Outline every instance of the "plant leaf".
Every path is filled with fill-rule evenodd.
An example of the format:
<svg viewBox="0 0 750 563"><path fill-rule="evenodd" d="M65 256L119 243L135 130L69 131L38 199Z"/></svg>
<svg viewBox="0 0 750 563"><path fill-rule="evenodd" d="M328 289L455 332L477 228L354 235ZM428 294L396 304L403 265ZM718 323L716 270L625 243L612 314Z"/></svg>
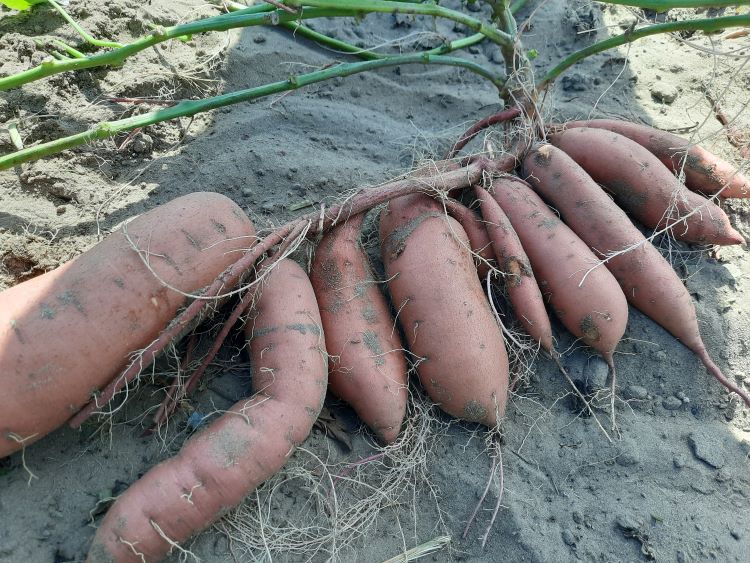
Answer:
<svg viewBox="0 0 750 563"><path fill-rule="evenodd" d="M26 10L30 8L34 4L41 0L36 1L32 0L0 0L0 4L5 5L11 9L20 10Z"/></svg>

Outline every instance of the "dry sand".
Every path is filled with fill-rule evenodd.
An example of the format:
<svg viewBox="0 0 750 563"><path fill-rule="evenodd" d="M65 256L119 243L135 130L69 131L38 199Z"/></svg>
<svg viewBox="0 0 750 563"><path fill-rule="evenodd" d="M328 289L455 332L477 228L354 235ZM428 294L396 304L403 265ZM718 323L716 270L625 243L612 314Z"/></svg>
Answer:
<svg viewBox="0 0 750 563"><path fill-rule="evenodd" d="M692 354L652 322L631 308L629 327L617 353L620 438L610 445L591 419L578 417L566 385L551 362L538 357L530 384L513 399L505 425L503 506L484 552L478 540L490 515L484 511L468 540L459 537L483 487L490 467L482 439L471 426L455 424L434 439L426 471L443 513L440 523L433 495L422 481L414 496L385 511L355 549L338 551L340 560L379 561L444 533L453 537L453 549L430 556L435 561L633 561L651 557L661 561L747 561L750 556L750 416L708 375ZM454 68L411 66L339 79L290 94L149 128L119 150L122 137L0 173L0 289L50 269L80 253L129 218L173 198L197 190L218 191L235 200L263 229L295 215L288 209L302 202L329 202L353 187L380 182L410 167L415 159L443 152L468 124L499 107L495 91L476 77ZM0 125L15 119L27 144L76 132L99 121L142 111L142 107L108 102L104 98L138 96L180 99L260 85L343 57L279 30L256 28L169 43L143 53L120 68L64 74L0 95ZM177 450L186 437L183 413L163 439L141 437L140 412L160 399L147 387L103 438L88 426L83 433L63 428L27 449L25 463L37 477L30 484L19 453L0 462L0 562L82 561L94 531L88 517L98 498L117 494L155 463ZM560 120L590 116L622 117L668 129L684 128L707 148L740 163L712 115L704 92L707 87L741 128L750 131L748 39L724 40L721 33L709 41L696 37L657 37L593 57L560 78L545 105L548 118ZM744 247L722 249L719 260L703 253L681 253L675 265L697 303L702 332L709 350L727 375L750 388L750 260ZM534 61L538 73L576 48L626 29L637 13L623 7L606 8L583 1L553 0L523 9L520 20L533 16L523 41L540 54ZM126 41L147 32L147 22L166 25L217 12L201 1L72 0L71 13L96 35ZM78 42L64 22L47 9L0 18L0 75L27 68L43 59L31 38L56 36ZM407 35L424 47L458 35L452 24L408 17L369 16L363 21L319 22L316 28L369 47ZM331 406L353 435L354 449L349 453L316 430L292 465L315 468L317 460L346 464L373 453L368 439L345 409ZM229 405L247 385L247 367L228 351L209 386L195 400L200 412ZM251 558L215 529L202 534L190 547L204 562ZM296 518L309 505L310 490L290 481L269 505L277 523ZM574 346L563 359L575 377L601 383L601 367L586 349ZM726 207L736 228L750 238L750 204L732 201ZM486 65L500 60L489 45L481 45L465 55ZM573 345L572 338L555 324L561 350ZM273 552L275 560L305 560L297 553ZM7 133L0 133L0 152L13 150ZM738 58L713 56L706 50L734 51ZM324 560L330 541L313 559Z"/></svg>

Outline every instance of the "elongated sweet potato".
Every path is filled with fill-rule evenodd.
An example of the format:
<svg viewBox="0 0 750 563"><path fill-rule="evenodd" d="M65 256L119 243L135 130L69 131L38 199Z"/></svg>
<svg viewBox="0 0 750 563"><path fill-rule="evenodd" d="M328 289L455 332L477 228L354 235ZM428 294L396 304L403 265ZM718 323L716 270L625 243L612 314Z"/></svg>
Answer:
<svg viewBox="0 0 750 563"><path fill-rule="evenodd" d="M632 223L627 216L585 172L566 154L552 145L543 145L530 151L523 161L524 172L530 184L549 202L555 206L568 226L593 249L603 257L619 253L605 263L620 284L626 297L630 303L667 330L698 356L710 372L726 386L735 391L740 390L734 383L728 382L708 356L700 335L695 308L689 293L673 269L657 250Z"/></svg>
<svg viewBox="0 0 750 563"><path fill-rule="evenodd" d="M311 270L311 279L320 308L329 358L329 384L332 392L352 406L362 421L368 425L383 442L390 443L396 439L405 415L407 396L407 366L399 333L394 328L394 319L372 273L366 253L360 244L360 230L365 214L360 214L335 227L325 235L317 247Z"/></svg>
<svg viewBox="0 0 750 563"><path fill-rule="evenodd" d="M327 370L321 322L312 287L304 271L296 263L284 260L278 263L268 277L246 331L250 339L250 350L253 373L251 398L239 402L197 435L189 440L178 455L154 467L120 496L100 524L88 556L88 562L147 563L161 560L171 548L169 541L179 543L205 528L238 503L253 489L281 468L299 444L307 437L322 406L327 384Z"/></svg>
<svg viewBox="0 0 750 563"><path fill-rule="evenodd" d="M504 176L493 182L491 193L510 220L528 256L542 292L548 300L557 316L569 331L599 352L608 364L613 368L613 353L626 328L628 313L627 303L622 291L611 273L604 267L595 267L599 261L582 240L556 216L526 183L516 177Z"/></svg>
<svg viewBox="0 0 750 563"><path fill-rule="evenodd" d="M489 271L491 266L496 266L495 257L491 241L480 217L475 213L456 200L448 198L443 202L449 214L458 221L466 233L468 237L471 249L474 254L474 262L476 266L479 277L484 278Z"/></svg>
<svg viewBox="0 0 750 563"><path fill-rule="evenodd" d="M487 303L467 246L467 236L457 221L445 215L441 205L421 194L393 199L381 216L380 225L381 249L392 300L411 351L418 358L417 373L428 394L445 411L453 416L495 427L504 413L508 384L508 361L501 332Z"/></svg>
<svg viewBox="0 0 750 563"><path fill-rule="evenodd" d="M255 242L253 226L235 203L220 194L196 193L172 201L137 218L74 260L53 271L0 293L0 458L40 438L61 425L91 399L93 393L113 379L128 361L130 354L146 346L166 326L186 300L183 295L165 286L160 280L184 292L195 292L211 282L223 269L241 256L242 250ZM147 259L153 274L140 257Z"/></svg>
<svg viewBox="0 0 750 563"><path fill-rule="evenodd" d="M480 203L486 230L492 241L492 246L496 255L496 261L500 270L504 275L504 282L508 296L517 318L528 334L538 342L546 351L551 352L553 347L551 326L541 293L528 258L510 221L499 205L485 189L477 186L474 191Z"/></svg>
<svg viewBox="0 0 750 563"><path fill-rule="evenodd" d="M724 212L714 203L687 189L655 156L642 146L624 136L601 129L580 127L549 135L550 142L568 154L595 180L612 192L618 204L644 225L651 228L662 228L674 224L670 231L676 239L694 243L723 245L740 244L744 242L742 236L734 230Z"/></svg>
<svg viewBox="0 0 750 563"><path fill-rule="evenodd" d="M684 168L686 186L693 191L710 195L717 194L725 198L750 198L750 180L736 169L733 165L699 146L690 144L688 140L673 134L644 125L619 120L595 119L594 120L566 122L564 128L587 127L605 129L624 136L643 146L652 153L673 172L678 172Z"/></svg>

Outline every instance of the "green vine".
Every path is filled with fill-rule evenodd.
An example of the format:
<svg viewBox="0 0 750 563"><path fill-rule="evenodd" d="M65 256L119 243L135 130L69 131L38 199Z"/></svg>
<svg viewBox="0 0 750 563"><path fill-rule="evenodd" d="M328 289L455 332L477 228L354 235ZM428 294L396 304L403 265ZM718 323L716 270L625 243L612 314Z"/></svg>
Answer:
<svg viewBox="0 0 750 563"><path fill-rule="evenodd" d="M123 132L182 117L189 117L199 113L296 89L337 77L344 77L385 67L409 64L434 64L461 67L477 74L490 81L500 90L505 84L504 80L475 63L459 58L421 53L388 57L376 60L341 64L314 72L292 76L286 80L199 100L187 100L170 107L119 120L104 122L84 132L31 147L0 157L0 170L8 169L23 163L39 159L72 148L111 137Z"/></svg>
<svg viewBox="0 0 750 563"><path fill-rule="evenodd" d="M471 61L445 55L489 39L499 46L505 60L507 73L531 68L518 37L518 29L514 15L528 0L486 0L493 13L492 19L497 26L432 2L415 2L384 0L285 0L274 4L263 3L250 7L231 1L220 3L228 9L226 13L166 28L158 27L150 34L125 45L95 40L65 14L66 19L89 43L113 49L87 56L59 40L53 40L53 57L34 68L0 79L0 90L7 90L59 73L97 67L121 65L128 57L165 41L206 33L261 25L282 27L300 36L340 52L358 57L363 62L343 63L291 77L287 80L195 101L183 101L171 107L120 120L105 122L78 134L22 149L0 158L0 170L125 132L170 120L295 89L333 78L404 64L438 64L464 68L490 81L503 96L514 87L506 79ZM305 20L323 17L361 17L372 12L408 14L447 19L458 23L476 33L423 52L401 55L388 55L361 48L318 32L303 24ZM750 14L664 23L645 26L595 43L568 56L548 72L537 86L537 91L547 88L557 77L574 64L594 54L623 45L647 36L678 31L702 31L708 33L731 27L750 27ZM621 4L659 10L681 7L728 6L730 2L691 0L612 0L612 4ZM62 12L54 0L45 0ZM750 4L750 0L741 0L738 4Z"/></svg>
<svg viewBox="0 0 750 563"><path fill-rule="evenodd" d="M620 46L651 35L681 31L702 31L708 33L731 27L750 27L750 15L742 15L671 22L651 25L635 30L630 30L620 35L603 40L573 53L559 63L545 75L538 87L539 91L545 88L569 67L582 60L594 54Z"/></svg>
<svg viewBox="0 0 750 563"><path fill-rule="evenodd" d="M690 8L694 9L703 8L714 8L731 7L743 5L750 5L750 0L608 0L602 3L622 5L662 12L676 8Z"/></svg>

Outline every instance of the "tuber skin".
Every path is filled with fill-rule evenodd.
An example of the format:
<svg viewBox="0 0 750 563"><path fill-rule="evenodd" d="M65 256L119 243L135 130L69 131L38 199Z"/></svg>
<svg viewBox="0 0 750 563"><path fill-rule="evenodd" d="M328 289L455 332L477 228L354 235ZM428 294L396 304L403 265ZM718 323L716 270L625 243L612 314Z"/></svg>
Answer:
<svg viewBox="0 0 750 563"><path fill-rule="evenodd" d="M381 250L393 306L414 359L418 376L428 395L443 410L453 416L493 428L498 426L504 413L508 389L508 360L502 335L484 294L468 246L468 237L458 222L446 215L442 205L426 196L417 194L392 200L381 215L380 228Z"/></svg>
<svg viewBox="0 0 750 563"><path fill-rule="evenodd" d="M50 272L20 284L0 293L0 395L0 458L34 442L66 422L105 385L118 375L128 362L132 353L144 348L166 327L186 301L186 296L165 286L160 279L183 292L195 293L208 284L255 242L255 231L251 222L236 204L224 196L214 193L194 193L174 200L140 216L75 259ZM137 245L153 272L146 265L132 245Z"/></svg>
<svg viewBox="0 0 750 563"><path fill-rule="evenodd" d="M604 129L624 136L646 148L653 154L668 168L677 174L684 170L686 186L691 190L708 195L718 195L723 198L750 198L750 180L727 161L679 136L644 125L619 120L595 119L594 120L566 122L562 127L569 129L583 127Z"/></svg>
<svg viewBox="0 0 750 563"><path fill-rule="evenodd" d="M601 129L580 127L553 134L549 138L550 143L567 153L575 161L597 182L605 186L613 195L618 204L645 226L654 229L669 228L669 233L675 238L682 241L703 244L732 245L745 243L743 237L732 227L726 214L713 202L689 190L650 152L639 144L622 135Z"/></svg>
<svg viewBox="0 0 750 563"><path fill-rule="evenodd" d="M328 231L317 246L311 269L311 279L320 308L329 358L329 383L331 392L351 405L362 421L369 426L383 443L391 443L398 437L405 415L407 399L407 367L400 336L394 328L394 320L387 302L380 290L370 267L368 257L360 243L360 232L364 217L364 212L346 220Z"/></svg>
<svg viewBox="0 0 750 563"><path fill-rule="evenodd" d="M279 470L308 435L322 407L327 385L326 355L318 308L310 281L302 268L290 260L281 260L268 275L245 331L248 337L253 375L251 387L253 395L237 403L190 440L176 456L158 464L127 489L108 511L98 528L87 558L88 563L150 563L163 560L172 547L170 542L181 543L207 527L243 500L248 493Z"/></svg>

